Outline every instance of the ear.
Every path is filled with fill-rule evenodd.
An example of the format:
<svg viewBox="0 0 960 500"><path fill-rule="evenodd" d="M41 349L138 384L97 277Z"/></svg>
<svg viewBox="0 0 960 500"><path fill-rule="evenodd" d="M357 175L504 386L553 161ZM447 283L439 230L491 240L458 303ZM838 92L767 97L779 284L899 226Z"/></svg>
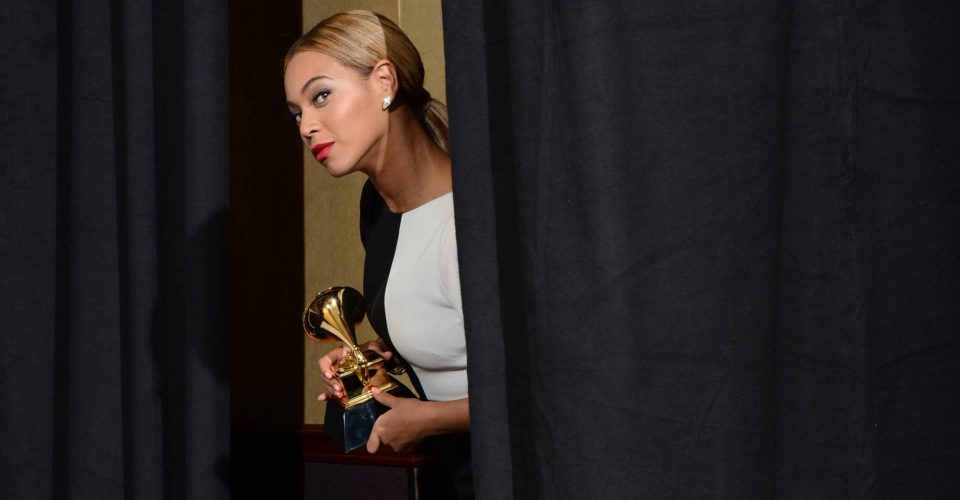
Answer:
<svg viewBox="0 0 960 500"><path fill-rule="evenodd" d="M395 67L391 61L384 59L377 62L372 69L370 76L370 82L374 85L376 90L384 96L388 96L395 97L398 90L398 81Z"/></svg>

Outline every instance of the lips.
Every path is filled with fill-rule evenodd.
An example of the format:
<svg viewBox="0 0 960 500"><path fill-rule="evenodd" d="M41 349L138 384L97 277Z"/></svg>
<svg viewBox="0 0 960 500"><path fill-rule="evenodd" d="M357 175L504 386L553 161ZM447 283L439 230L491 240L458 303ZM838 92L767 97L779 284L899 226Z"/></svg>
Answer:
<svg viewBox="0 0 960 500"><path fill-rule="evenodd" d="M327 142L314 145L311 149L311 153L315 156L318 162L322 162L328 155L334 145L334 142Z"/></svg>

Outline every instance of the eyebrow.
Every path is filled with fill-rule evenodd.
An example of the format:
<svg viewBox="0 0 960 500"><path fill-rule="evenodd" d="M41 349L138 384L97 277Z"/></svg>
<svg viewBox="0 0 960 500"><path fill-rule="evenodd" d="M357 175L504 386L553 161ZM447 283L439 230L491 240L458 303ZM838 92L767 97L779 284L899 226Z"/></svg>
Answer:
<svg viewBox="0 0 960 500"><path fill-rule="evenodd" d="M301 89L301 94L304 94L309 86L314 82L321 79L333 79L325 75L319 75L310 79L305 83Z"/></svg>

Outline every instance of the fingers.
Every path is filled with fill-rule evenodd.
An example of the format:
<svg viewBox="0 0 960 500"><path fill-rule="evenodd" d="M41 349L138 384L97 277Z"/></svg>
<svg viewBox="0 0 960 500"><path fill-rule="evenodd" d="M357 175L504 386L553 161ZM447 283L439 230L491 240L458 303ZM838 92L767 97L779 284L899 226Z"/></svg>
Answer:
<svg viewBox="0 0 960 500"><path fill-rule="evenodd" d="M379 428L376 422L371 431L370 437L368 439L366 446L368 453L373 454L377 452L380 446L381 442L380 443Z"/></svg>
<svg viewBox="0 0 960 500"><path fill-rule="evenodd" d="M340 399L344 398L345 393L342 389L338 388L328 388L321 392L317 395L317 400L321 401L325 401L335 399Z"/></svg>
<svg viewBox="0 0 960 500"><path fill-rule="evenodd" d="M329 399L333 397L342 397L345 392L342 382L333 374L328 375L325 373L321 379L324 385L322 393L318 399L323 400Z"/></svg>
<svg viewBox="0 0 960 500"><path fill-rule="evenodd" d="M378 387L371 387L371 392L376 400L380 403L389 408L393 408L398 398L390 393L383 391Z"/></svg>
<svg viewBox="0 0 960 500"><path fill-rule="evenodd" d="M345 346L342 345L333 349L317 361L322 373L331 372L338 365L341 360L349 354L349 349Z"/></svg>
<svg viewBox="0 0 960 500"><path fill-rule="evenodd" d="M388 360L392 358L393 354L392 352L388 350L381 340L368 341L364 346L364 349L368 349L373 351L380 355L383 359Z"/></svg>
<svg viewBox="0 0 960 500"><path fill-rule="evenodd" d="M345 393L342 383L337 379L332 380L324 380L325 386L322 392L318 396L317 400L324 401L335 398L342 398Z"/></svg>
<svg viewBox="0 0 960 500"><path fill-rule="evenodd" d="M319 401L325 401L336 398L342 397L340 392L335 390L330 390L330 392L325 391L318 394L317 399Z"/></svg>
<svg viewBox="0 0 960 500"><path fill-rule="evenodd" d="M349 354L349 350L346 346L342 345L333 349L325 355L319 358L318 363L322 376L321 378L325 387L317 399L321 401L325 401L334 397L342 397L345 392L342 383L336 376L336 368L342 359Z"/></svg>

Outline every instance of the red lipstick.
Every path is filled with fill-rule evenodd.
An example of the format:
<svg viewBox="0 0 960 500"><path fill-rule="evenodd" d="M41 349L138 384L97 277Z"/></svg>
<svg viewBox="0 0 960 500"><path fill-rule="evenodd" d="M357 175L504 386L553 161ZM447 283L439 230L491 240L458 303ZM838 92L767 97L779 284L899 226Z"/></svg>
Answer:
<svg viewBox="0 0 960 500"><path fill-rule="evenodd" d="M318 162L322 162L328 155L334 144L334 142L327 142L314 145L311 149L311 153L315 156Z"/></svg>

